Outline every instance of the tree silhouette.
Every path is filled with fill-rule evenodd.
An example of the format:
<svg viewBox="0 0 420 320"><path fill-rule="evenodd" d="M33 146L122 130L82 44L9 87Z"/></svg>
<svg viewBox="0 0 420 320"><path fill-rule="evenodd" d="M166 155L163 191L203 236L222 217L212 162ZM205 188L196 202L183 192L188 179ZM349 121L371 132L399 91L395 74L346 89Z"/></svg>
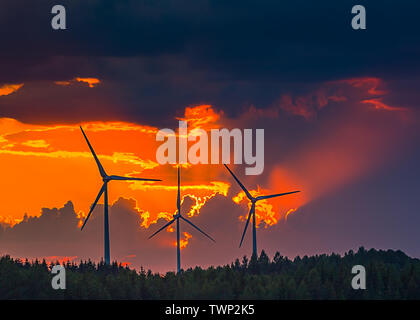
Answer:
<svg viewBox="0 0 420 320"><path fill-rule="evenodd" d="M349 251L342 256L335 254L298 257L291 260L277 252L271 260L264 251L257 257L237 259L229 265L204 269L200 267L190 268L179 273L169 272L164 275L155 274L142 268L138 271L114 262L108 265L103 261L96 263L89 260L77 264L67 261L64 265L66 269L66 290L55 290L50 286L53 275L49 272L55 263L46 264L45 260L23 261L6 256L0 257L0 299L178 299L397 299L420 299L420 260L411 258L400 251L367 250L362 247L356 253ZM351 288L352 267L357 264L365 266L367 275L366 280L367 290L355 290Z"/></svg>

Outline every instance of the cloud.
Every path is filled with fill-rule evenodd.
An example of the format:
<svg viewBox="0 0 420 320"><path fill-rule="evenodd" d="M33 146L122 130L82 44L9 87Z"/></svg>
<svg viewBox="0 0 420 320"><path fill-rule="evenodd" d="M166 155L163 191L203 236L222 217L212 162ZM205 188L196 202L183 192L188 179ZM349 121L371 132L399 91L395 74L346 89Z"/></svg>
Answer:
<svg viewBox="0 0 420 320"><path fill-rule="evenodd" d="M54 81L55 84L61 86L69 86L74 82L80 82L85 83L91 88L95 87L97 85L101 82L99 79L95 78L87 78L77 77L72 80L60 81Z"/></svg>
<svg viewBox="0 0 420 320"><path fill-rule="evenodd" d="M87 212L94 199L98 184L101 180L91 154L77 125L56 124L52 125L30 125L9 118L0 120L3 124L0 128L0 158L3 164L10 168L4 178L15 181L4 192L6 200L0 205L1 215L20 219L25 212L32 216L39 215L39 209L43 206L59 206L70 194L83 213ZM137 199L143 203L142 207L145 225L148 226L160 217L170 217L173 212L172 206L165 205L165 201L176 194L176 172L171 165L159 166L154 158L158 144L155 139L157 128L125 122L87 122L82 125L106 171L110 174L115 174L148 178L163 178L163 182L151 183L115 181L110 189L110 201L114 201L120 196ZM187 198L191 200L190 216L200 211L206 202L217 194L226 195L230 184L210 177L211 173L221 171L215 166L209 169L203 165L183 171L183 199ZM21 193L27 194L25 202L17 201ZM46 203L43 195L47 192L50 196ZM56 187L64 183L64 188ZM24 177L31 176L29 180Z"/></svg>
<svg viewBox="0 0 420 320"><path fill-rule="evenodd" d="M9 95L17 91L21 88L22 88L24 84L22 83L20 84L5 84L1 86L0 87L0 96L4 96Z"/></svg>
<svg viewBox="0 0 420 320"><path fill-rule="evenodd" d="M321 4L264 2L258 6L251 3L242 4L240 8L230 3L211 4L200 0L192 4L173 6L168 0L159 5L142 1L121 4L113 0L108 7L98 2L63 1L68 13L73 12L71 31L56 33L48 24L38 24L52 8L47 0L38 1L37 9L27 7L24 1L1 1L5 11L20 18L18 23L5 16L0 20L2 40L7 51L0 53L1 83L25 83L25 90L0 103L0 114L28 122L78 122L82 120L113 120L147 121L153 125L166 126L173 119L163 119L162 114L173 115L185 105L210 104L221 108L229 115L237 116L252 104L259 109L270 108L281 97L298 95L309 86L338 79L371 79L380 78L399 86L408 81L418 83L418 52L419 36L412 24L420 4L407 0L402 1L398 26L391 24L394 9L392 5L369 0L365 3L374 17L373 28L362 36L350 28L350 23L342 17L352 17L349 9L353 4L348 1L325 1ZM67 84L77 77L101 79L93 91L88 84L64 86L55 83ZM302 110L300 101L293 99L282 103L295 112L310 115L306 109ZM118 32L109 23L110 19L118 25ZM418 100L418 93L414 93L411 102ZM89 20L92 16L96 17L94 26ZM394 39L393 45L389 45L390 38Z"/></svg>
<svg viewBox="0 0 420 320"><path fill-rule="evenodd" d="M401 107L396 107L390 106L384 103L381 98L377 98L375 99L371 99L363 100L362 103L374 105L375 109L381 109L389 111L407 111L410 109Z"/></svg>
<svg viewBox="0 0 420 320"><path fill-rule="evenodd" d="M296 116L300 116L308 120L312 120L317 117L322 110L326 107L337 108L341 105L349 106L354 111L359 107L368 104L372 105L377 109L381 109L391 111L412 111L415 107L397 107L388 105L382 101L387 98L392 97L395 93L379 88L387 85L382 79L373 77L361 77L359 78L344 79L325 82L315 85L315 88L311 88L308 93L298 95L286 94L281 95L270 107L261 109L251 106L247 112L249 117L255 116L265 118L273 117L278 118L283 115L282 111Z"/></svg>
<svg viewBox="0 0 420 320"><path fill-rule="evenodd" d="M22 142L22 145L27 146L34 148L48 148L49 144L46 141L42 140L29 140L25 142Z"/></svg>
<svg viewBox="0 0 420 320"><path fill-rule="evenodd" d="M78 77L74 79L77 80L75 81L87 83L90 88L92 88L96 86L96 85L100 83L100 80L96 78L84 78Z"/></svg>
<svg viewBox="0 0 420 320"><path fill-rule="evenodd" d="M21 222L12 227L5 227L0 234L0 238L2 242L2 254L8 253L16 257L27 258L44 258L48 260L65 259L76 261L90 258L97 261L103 256L103 206L98 204L83 232L78 228L79 218L75 212L73 204L69 201L62 208L44 209L39 217L27 217ZM110 208L110 238L112 259L128 263L132 266L138 268L142 265L155 271L161 271L174 270L176 265L175 233L164 231L151 240L146 240L154 230L164 223L161 219L153 229L141 228L141 218L136 207L136 202L130 199L119 198ZM182 262L184 267L191 266L196 263L212 263L202 254L203 250L208 250L211 257L217 253L217 247L194 229L181 221L181 231L185 238L182 239ZM223 202L223 197L211 200L213 204L209 207L215 212L206 212L207 218L202 215L190 218L192 222L214 236L218 236L220 241L219 248L225 248L224 238L238 228L234 224L239 224L239 220L235 216L228 217L220 210L214 211L214 203ZM227 257L221 259L227 263L231 260ZM236 246L231 246L232 251L235 251ZM220 219L224 216L222 225Z"/></svg>

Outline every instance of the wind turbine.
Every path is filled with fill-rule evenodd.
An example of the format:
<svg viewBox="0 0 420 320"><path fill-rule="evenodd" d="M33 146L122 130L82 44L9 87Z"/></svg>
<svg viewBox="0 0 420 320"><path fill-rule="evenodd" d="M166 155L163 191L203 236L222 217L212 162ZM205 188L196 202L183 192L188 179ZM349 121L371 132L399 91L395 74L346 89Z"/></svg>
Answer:
<svg viewBox="0 0 420 320"><path fill-rule="evenodd" d="M300 192L301 191L295 191L283 193L264 196L261 196L253 197L248 191L245 187L228 167L225 163L224 165L245 193L247 197L251 202L251 206L246 223L242 236L239 247L241 247L245 234L246 233L251 216L253 217L253 256L257 257L257 250L256 229L256 224L255 207L256 201L272 198Z"/></svg>
<svg viewBox="0 0 420 320"><path fill-rule="evenodd" d="M158 179L147 179L130 177L126 177L114 175L107 175L104 169L92 147L86 135L81 126L80 128L92 154L96 162L98 169L103 181L103 184L94 202L91 207L89 212L81 228L82 231L102 194L104 194L104 255L105 263L108 264L110 263L110 256L109 233L108 208L108 183L113 180L130 181L162 181Z"/></svg>
<svg viewBox="0 0 420 320"><path fill-rule="evenodd" d="M150 239L160 232L164 229L171 225L172 223L176 221L177 233L177 272L179 273L181 268L180 263L180 230L179 219L182 219L200 232L214 242L216 241L210 236L200 229L198 227L181 215L181 211L180 188L180 168L178 165L178 183L177 204L177 212L174 216L173 214L173 219L166 224L150 236L149 239Z"/></svg>

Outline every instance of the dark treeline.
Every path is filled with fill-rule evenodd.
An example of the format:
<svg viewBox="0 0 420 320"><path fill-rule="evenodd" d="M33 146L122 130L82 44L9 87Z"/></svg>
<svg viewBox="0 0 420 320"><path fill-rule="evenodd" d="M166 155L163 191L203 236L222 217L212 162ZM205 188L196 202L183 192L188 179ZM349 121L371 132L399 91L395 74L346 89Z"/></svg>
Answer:
<svg viewBox="0 0 420 320"><path fill-rule="evenodd" d="M343 256L336 254L296 257L293 261L277 253L271 261L263 250L259 258L237 260L230 265L205 269L198 267L183 271L178 275L172 272L162 275L143 270L137 271L117 264L107 265L103 263L96 264L91 261L65 264L66 272L66 290L53 290L50 283L53 276L50 271L52 266L40 261L31 262L11 259L8 255L0 258L0 299L420 299L420 260L411 258L400 251L387 251L367 250L360 248L357 253L350 251ZM363 265L366 269L366 290L353 290L350 282L354 276L351 272L353 265Z"/></svg>

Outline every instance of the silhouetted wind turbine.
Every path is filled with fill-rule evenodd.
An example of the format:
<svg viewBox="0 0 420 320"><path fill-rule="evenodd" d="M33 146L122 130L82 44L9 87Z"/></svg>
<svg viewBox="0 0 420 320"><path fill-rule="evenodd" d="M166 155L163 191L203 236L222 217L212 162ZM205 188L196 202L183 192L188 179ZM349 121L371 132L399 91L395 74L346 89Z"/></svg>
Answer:
<svg viewBox="0 0 420 320"><path fill-rule="evenodd" d="M251 206L246 223L242 236L239 247L241 247L251 216L253 217L253 256L254 254L257 258L257 250L256 229L255 205L257 201L272 198L286 195L301 192L299 191L294 191L285 193L262 196L253 197L239 180L234 174L228 167L225 163L224 165L239 185L245 193L247 197L251 202Z"/></svg>
<svg viewBox="0 0 420 320"><path fill-rule="evenodd" d="M181 215L181 210L180 189L180 168L178 165L178 183L177 204L177 212L173 217L173 219L166 224L150 236L149 239L150 239L160 232L164 229L171 225L172 223L176 221L177 233L177 272L179 273L181 268L180 265L180 232L179 219L182 219L207 237L214 242L216 241L210 236L200 229L198 227L188 220Z"/></svg>
<svg viewBox="0 0 420 320"><path fill-rule="evenodd" d="M94 202L91 207L89 212L81 228L83 230L101 195L104 194L104 255L105 263L110 264L110 256L109 233L108 208L108 182L113 180L130 181L162 181L158 179L147 179L130 177L126 177L114 175L107 175L97 156L92 147L88 139L81 126L80 128L98 167L101 176L103 180L103 184Z"/></svg>

